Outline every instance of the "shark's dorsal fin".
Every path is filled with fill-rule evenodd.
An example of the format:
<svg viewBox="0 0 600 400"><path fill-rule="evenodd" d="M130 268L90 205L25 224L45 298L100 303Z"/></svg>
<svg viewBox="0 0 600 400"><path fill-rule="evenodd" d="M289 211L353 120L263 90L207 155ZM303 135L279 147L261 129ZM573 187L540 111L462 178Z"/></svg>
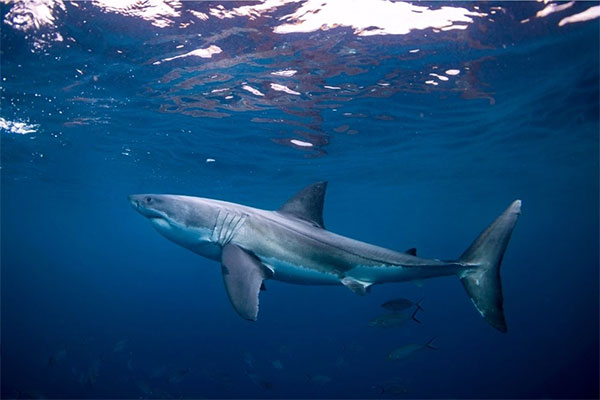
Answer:
<svg viewBox="0 0 600 400"><path fill-rule="evenodd" d="M287 201L278 211L284 214L288 214L300 219L304 220L324 229L323 218L323 211L324 199L327 185L327 181L321 181L307 186Z"/></svg>

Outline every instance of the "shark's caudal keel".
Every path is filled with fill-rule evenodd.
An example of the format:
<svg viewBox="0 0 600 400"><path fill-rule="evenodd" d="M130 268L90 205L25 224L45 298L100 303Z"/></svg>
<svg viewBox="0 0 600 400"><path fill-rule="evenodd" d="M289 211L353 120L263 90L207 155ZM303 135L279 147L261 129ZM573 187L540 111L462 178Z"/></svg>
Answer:
<svg viewBox="0 0 600 400"><path fill-rule="evenodd" d="M457 274L477 309L490 324L502 332L506 331L499 270L503 256L520 211L521 201L516 200L486 229L456 261L443 261L418 257L415 249L397 252L341 236L325 230L322 217L326 182L318 182L303 189L276 211L267 211L228 202L188 196L166 195L133 195L128 198L133 207L150 221L159 232L172 241L201 255L221 262L224 284L231 303L241 316L250 320L257 320L259 294L264 288L264 280L271 279L300 284L342 284L358 294L366 294L373 284L417 280Z"/></svg>

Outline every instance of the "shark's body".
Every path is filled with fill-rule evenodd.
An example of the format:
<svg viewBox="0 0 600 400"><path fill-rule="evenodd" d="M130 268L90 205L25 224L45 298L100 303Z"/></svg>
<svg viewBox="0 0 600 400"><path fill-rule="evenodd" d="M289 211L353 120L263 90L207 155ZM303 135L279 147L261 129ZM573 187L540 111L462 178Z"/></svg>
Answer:
<svg viewBox="0 0 600 400"><path fill-rule="evenodd" d="M226 289L237 312L246 319L256 320L258 311L258 295L266 278L298 284L344 285L359 294L365 294L373 284L419 280L440 276L458 275L480 313L497 329L506 331L503 312L499 273L500 263L520 211L520 200L515 201L471 246L457 261L444 261L417 257L414 248L405 253L393 251L338 235L324 229L322 215L326 183L320 182L305 188L276 211L268 211L222 201L188 196L162 195L132 195L129 200L136 209L151 220L159 232L171 240L201 255L221 262Z"/></svg>

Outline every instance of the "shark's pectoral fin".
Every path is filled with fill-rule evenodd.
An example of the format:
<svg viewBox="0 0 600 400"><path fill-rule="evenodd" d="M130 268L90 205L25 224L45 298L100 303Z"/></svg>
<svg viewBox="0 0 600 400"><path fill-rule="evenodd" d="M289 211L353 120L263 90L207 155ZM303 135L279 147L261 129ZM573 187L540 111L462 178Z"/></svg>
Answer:
<svg viewBox="0 0 600 400"><path fill-rule="evenodd" d="M229 298L234 308L239 315L248 320L257 320L259 302L259 293L263 284L263 280L269 277L269 270L263 266L261 262L256 256L233 244L227 244L222 251L222 270L225 287Z"/></svg>
<svg viewBox="0 0 600 400"><path fill-rule="evenodd" d="M361 281L350 277L344 277L341 281L342 284L351 290L355 293L363 296L370 292L370 287L373 283Z"/></svg>

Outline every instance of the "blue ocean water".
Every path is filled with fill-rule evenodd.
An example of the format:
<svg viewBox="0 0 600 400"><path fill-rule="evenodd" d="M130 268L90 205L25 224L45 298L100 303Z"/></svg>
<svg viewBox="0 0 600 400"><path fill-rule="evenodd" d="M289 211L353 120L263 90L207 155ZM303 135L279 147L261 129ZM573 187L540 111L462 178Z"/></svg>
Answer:
<svg viewBox="0 0 600 400"><path fill-rule="evenodd" d="M597 12L598 2L557 3L517 2L339 2L333 1L195 2L133 1L125 2L2 2L1 59L1 397L15 398L598 398L599 373L599 19L571 22L573 16ZM226 200L273 210L306 185L321 180L329 181L323 218L329 231L399 251L415 246L423 257L450 259L458 257L479 233L515 199L523 200L522 213L504 258L501 273L508 333L497 332L480 317L456 277L430 279L421 285L406 283L375 286L370 294L361 298L342 286L305 286L269 281L261 295L259 321L246 322L234 312L223 287L220 266L164 239L127 202L131 193L175 193ZM371 319L386 312L379 305L397 296L422 301L421 323L386 330L368 325ZM389 361L386 355L403 344L427 342L434 337L437 350L425 349L404 360ZM403 7L407 20L381 12L380 7Z"/></svg>

